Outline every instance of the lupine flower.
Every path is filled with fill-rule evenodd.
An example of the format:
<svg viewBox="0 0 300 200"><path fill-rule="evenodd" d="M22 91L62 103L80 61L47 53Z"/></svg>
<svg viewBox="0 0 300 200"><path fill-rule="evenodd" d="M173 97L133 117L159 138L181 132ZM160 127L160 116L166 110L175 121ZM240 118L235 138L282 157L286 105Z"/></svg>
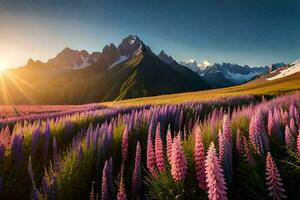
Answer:
<svg viewBox="0 0 300 200"><path fill-rule="evenodd" d="M223 127L222 125L223 133L223 134L227 140L231 142L232 136L230 123L230 119L228 115L224 115L223 122Z"/></svg>
<svg viewBox="0 0 300 200"><path fill-rule="evenodd" d="M147 144L147 166L148 170L153 174L151 175L155 175L155 156L154 154L152 141L151 137L151 133L149 131L148 135Z"/></svg>
<svg viewBox="0 0 300 200"><path fill-rule="evenodd" d="M140 164L141 160L141 149L140 144L138 141L136 148L135 166L134 168L132 180L132 193L134 196L138 195L139 191L140 191L141 183L141 168Z"/></svg>
<svg viewBox="0 0 300 200"><path fill-rule="evenodd" d="M268 114L268 126L267 124L268 130L268 134L271 135L273 130L274 125L273 121L273 117L271 109Z"/></svg>
<svg viewBox="0 0 300 200"><path fill-rule="evenodd" d="M250 140L255 149L259 155L265 154L264 153L267 149L268 151L269 146L269 142L265 132L264 124L263 122L262 115L260 111L259 111L254 115L252 117L249 126L249 134Z"/></svg>
<svg viewBox="0 0 300 200"><path fill-rule="evenodd" d="M291 118L290 123L290 127L289 125L290 129L290 130L293 136L297 136L298 131L297 130L296 124L294 118Z"/></svg>
<svg viewBox="0 0 300 200"><path fill-rule="evenodd" d="M107 177L108 181L107 179L108 185L108 189L109 193L112 193L113 191L113 161L111 157L110 157L108 165Z"/></svg>
<svg viewBox="0 0 300 200"><path fill-rule="evenodd" d="M160 134L160 123L157 124L157 125L155 141L155 153L156 163L157 169L161 172L163 172L165 169L164 161L163 146Z"/></svg>
<svg viewBox="0 0 300 200"><path fill-rule="evenodd" d="M208 196L209 200L225 200L227 199L226 195L226 191L227 189L224 177L223 170L222 170L218 156L216 154L215 148L213 143L211 143L208 150L205 162L205 168L206 180L208 191Z"/></svg>
<svg viewBox="0 0 300 200"><path fill-rule="evenodd" d="M172 151L172 137L170 127L170 125L167 132L166 140L167 146L167 157L169 162L171 163Z"/></svg>
<svg viewBox="0 0 300 200"><path fill-rule="evenodd" d="M184 180L187 173L187 162L184 153L181 143L180 139L180 135L178 135L176 139L175 137L172 146L172 156L171 169L171 173L173 177L173 178L176 182Z"/></svg>
<svg viewBox="0 0 300 200"><path fill-rule="evenodd" d="M239 128L237 131L236 138L236 148L238 155L242 155L243 153L243 147L242 140Z"/></svg>
<svg viewBox="0 0 300 200"><path fill-rule="evenodd" d="M123 176L124 170L124 166L122 163L121 170L119 177L118 189L117 200L125 200L127 199L125 191L124 177Z"/></svg>
<svg viewBox="0 0 300 200"><path fill-rule="evenodd" d="M231 140L230 138L226 138L224 131L222 132L220 128L219 133L219 159L221 163L223 170L224 168L224 173L228 184L231 184L232 176L233 176L232 163L232 149Z"/></svg>
<svg viewBox="0 0 300 200"><path fill-rule="evenodd" d="M108 161L106 161L104 165L102 176L101 192L101 200L108 200L109 196L108 192L107 177L108 165Z"/></svg>
<svg viewBox="0 0 300 200"><path fill-rule="evenodd" d="M49 143L50 137L50 126L49 122L50 124L49 120L47 120L46 125L45 131L44 134L44 143L43 156L44 160L46 160L48 156Z"/></svg>
<svg viewBox="0 0 300 200"><path fill-rule="evenodd" d="M249 164L253 164L255 163L252 155L251 152L250 146L245 136L242 137L244 149L245 150L246 158Z"/></svg>
<svg viewBox="0 0 300 200"><path fill-rule="evenodd" d="M295 144L295 140L291 133L290 129L289 129L288 125L286 125L285 130L285 143L287 148L292 149L294 148Z"/></svg>
<svg viewBox="0 0 300 200"><path fill-rule="evenodd" d="M196 172L196 176L198 183L198 187L204 190L206 189L206 185L205 170L205 163L204 165L205 160L205 156L203 144L201 135L201 131L198 125L195 132L195 141L194 152L194 156Z"/></svg>
<svg viewBox="0 0 300 200"><path fill-rule="evenodd" d="M23 159L23 139L24 141L23 135L19 134L14 136L11 149L13 157L15 160L15 165L18 167Z"/></svg>
<svg viewBox="0 0 300 200"><path fill-rule="evenodd" d="M123 133L122 144L122 157L123 161L126 161L127 160L128 144L128 130L127 126L126 126Z"/></svg>
<svg viewBox="0 0 300 200"><path fill-rule="evenodd" d="M279 172L273 159L270 153L270 152L267 153L266 164L266 185L269 192L269 196L273 197L273 199L278 200L283 199L288 197L285 194L285 189L284 191L282 180L280 176Z"/></svg>
<svg viewBox="0 0 300 200"><path fill-rule="evenodd" d="M57 145L56 139L54 136L53 141L53 163L54 171L58 172L60 169L60 161Z"/></svg>

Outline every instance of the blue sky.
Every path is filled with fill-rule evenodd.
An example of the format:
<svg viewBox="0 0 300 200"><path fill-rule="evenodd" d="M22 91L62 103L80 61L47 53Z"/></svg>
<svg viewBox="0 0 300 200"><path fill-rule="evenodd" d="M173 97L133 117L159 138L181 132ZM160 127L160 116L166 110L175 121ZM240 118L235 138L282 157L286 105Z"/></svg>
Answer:
<svg viewBox="0 0 300 200"><path fill-rule="evenodd" d="M163 49L179 61L194 59L200 62L207 60L211 62L229 62L254 66L260 66L278 62L290 62L300 58L300 1L294 0L219 0L172 1L154 0L150 1L136 0L65 0L0 0L0 63L10 66L19 66L25 64L28 58L40 59L44 61L54 56L66 46L76 49L85 49L89 51L101 51L104 46L112 42L116 44L120 43L123 38L130 34L137 35L157 53Z"/></svg>

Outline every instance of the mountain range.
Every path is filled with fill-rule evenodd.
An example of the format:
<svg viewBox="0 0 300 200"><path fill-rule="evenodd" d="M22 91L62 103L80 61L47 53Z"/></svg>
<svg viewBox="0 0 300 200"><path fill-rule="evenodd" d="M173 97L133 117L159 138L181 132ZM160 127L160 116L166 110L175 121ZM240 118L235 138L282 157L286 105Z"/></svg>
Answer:
<svg viewBox="0 0 300 200"><path fill-rule="evenodd" d="M17 69L10 70L4 75L2 83L6 87L6 92L0 95L0 103L8 103L23 104L27 103L50 104L74 104L94 102L124 99L138 97L151 96L208 89L211 87L198 74L187 68L176 63L167 63L163 61L147 46L136 36L130 35L122 40L122 41L117 47L113 44L105 46L101 52L95 52L90 54L86 51L79 51L66 48L55 57L50 59L46 62L36 61L30 59L26 65Z"/></svg>
<svg viewBox="0 0 300 200"><path fill-rule="evenodd" d="M267 73L271 70L277 70L286 65L281 62L270 67L251 67L228 63L216 63L211 65L206 61L200 64L193 60L186 62L178 62L169 55L163 50L157 55L138 37L133 35L129 35L117 46L113 44L107 45L101 51L90 53L84 50L80 51L66 48L55 56L46 62L36 61L29 59L26 65L15 69L8 70L4 75L0 84L4 92L0 96L0 103L29 104L27 103L42 104L76 104L105 101L120 100L124 99L194 91L237 85L248 81L256 77Z"/></svg>

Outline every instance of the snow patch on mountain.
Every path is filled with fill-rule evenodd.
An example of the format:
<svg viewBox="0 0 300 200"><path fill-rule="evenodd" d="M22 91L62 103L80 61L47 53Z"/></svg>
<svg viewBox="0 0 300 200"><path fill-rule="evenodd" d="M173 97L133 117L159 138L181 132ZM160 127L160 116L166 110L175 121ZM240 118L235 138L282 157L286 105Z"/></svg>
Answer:
<svg viewBox="0 0 300 200"><path fill-rule="evenodd" d="M292 65L286 69L280 70L278 74L272 77L265 79L269 81L270 81L278 79L292 75L296 73L300 72L300 60L298 60L296 61L290 64Z"/></svg>
<svg viewBox="0 0 300 200"><path fill-rule="evenodd" d="M111 64L108 68L109 69L111 69L115 66L125 61L130 57L126 56L123 56L121 55L118 60Z"/></svg>
<svg viewBox="0 0 300 200"><path fill-rule="evenodd" d="M262 73L257 72L253 72L246 74L236 73L232 73L228 72L230 73L225 74L225 77L235 83L238 84L251 80L252 78L261 74Z"/></svg>
<svg viewBox="0 0 300 200"><path fill-rule="evenodd" d="M74 63L73 68L74 69L82 69L88 67L91 63L89 61L90 57L88 56L89 57L85 57L81 55L81 60L82 60L81 64L77 65L79 64Z"/></svg>

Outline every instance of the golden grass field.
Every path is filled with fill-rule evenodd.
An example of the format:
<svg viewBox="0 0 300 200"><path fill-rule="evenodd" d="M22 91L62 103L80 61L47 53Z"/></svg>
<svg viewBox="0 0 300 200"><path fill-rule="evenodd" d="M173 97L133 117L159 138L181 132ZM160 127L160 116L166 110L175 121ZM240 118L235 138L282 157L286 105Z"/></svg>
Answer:
<svg viewBox="0 0 300 200"><path fill-rule="evenodd" d="M300 90L300 73L298 73L293 75L271 81L267 81L268 76L263 76L259 78L244 84L232 87L223 88L219 89L215 89L193 92L164 95L149 97L131 99L119 101L105 102L101 104L110 106L127 105L156 104L178 103L183 102L190 101L205 100L217 98L222 97L240 95L251 94L260 96L267 95L271 95L271 96L283 94L293 92Z"/></svg>

